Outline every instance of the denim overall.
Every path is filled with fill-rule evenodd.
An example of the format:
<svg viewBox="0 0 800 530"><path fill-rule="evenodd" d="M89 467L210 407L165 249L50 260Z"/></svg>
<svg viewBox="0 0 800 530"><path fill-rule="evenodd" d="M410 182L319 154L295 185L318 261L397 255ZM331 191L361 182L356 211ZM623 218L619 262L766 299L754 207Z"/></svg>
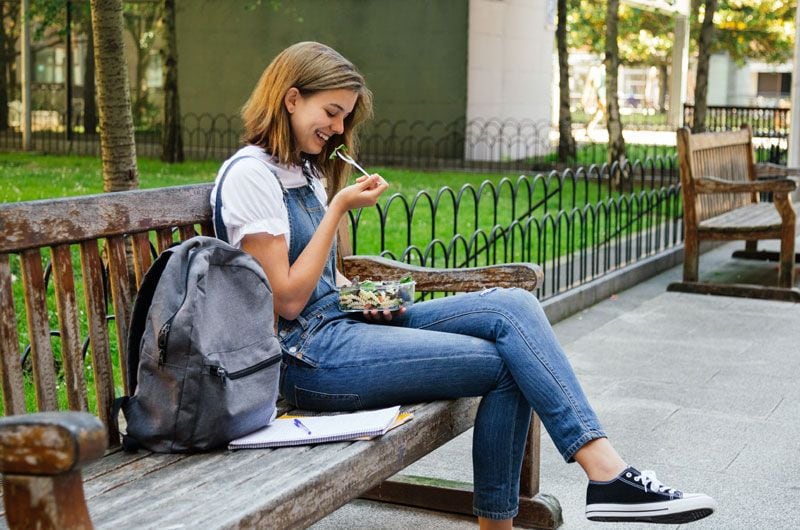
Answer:
<svg viewBox="0 0 800 530"><path fill-rule="evenodd" d="M302 314L294 321L279 320L279 337L286 355L280 388L285 400L301 408L322 411L353 410L471 396L483 396L477 413L473 436L474 514L491 519L513 518L518 512L519 480L532 409L536 411L564 459L571 462L576 451L590 440L606 436L586 398L535 296L522 289L492 289L418 303L385 324L366 322L359 313L343 313L337 308L338 294L335 284L335 248L332 249L322 276ZM309 186L285 190L291 235L288 261L295 262L326 212Z"/></svg>

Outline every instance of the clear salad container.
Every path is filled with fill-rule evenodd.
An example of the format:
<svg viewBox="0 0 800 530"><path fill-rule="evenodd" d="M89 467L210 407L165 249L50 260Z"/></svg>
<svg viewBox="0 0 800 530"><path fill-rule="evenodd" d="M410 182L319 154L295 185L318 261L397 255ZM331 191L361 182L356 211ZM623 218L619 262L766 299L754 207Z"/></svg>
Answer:
<svg viewBox="0 0 800 530"><path fill-rule="evenodd" d="M361 312L365 310L388 310L393 311L413 304L415 292L415 282L409 278L398 281L357 281L350 285L341 287L339 295L339 309L346 312Z"/></svg>

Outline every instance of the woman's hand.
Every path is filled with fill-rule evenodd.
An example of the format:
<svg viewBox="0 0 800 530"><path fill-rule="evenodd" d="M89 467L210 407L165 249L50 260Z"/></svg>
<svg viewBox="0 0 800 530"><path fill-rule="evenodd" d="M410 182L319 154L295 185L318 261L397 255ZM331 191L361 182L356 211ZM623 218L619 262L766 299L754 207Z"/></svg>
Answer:
<svg viewBox="0 0 800 530"><path fill-rule="evenodd" d="M331 207L336 208L338 207L345 211L359 208L375 206L379 197L389 187L386 182L378 173L368 176L362 176L357 179L355 183L340 190L333 198L330 203Z"/></svg>
<svg viewBox="0 0 800 530"><path fill-rule="evenodd" d="M375 322L387 322L391 321L394 315L402 315L406 310L405 306L400 308L400 309L395 311L385 310L364 310L363 315L366 321Z"/></svg>

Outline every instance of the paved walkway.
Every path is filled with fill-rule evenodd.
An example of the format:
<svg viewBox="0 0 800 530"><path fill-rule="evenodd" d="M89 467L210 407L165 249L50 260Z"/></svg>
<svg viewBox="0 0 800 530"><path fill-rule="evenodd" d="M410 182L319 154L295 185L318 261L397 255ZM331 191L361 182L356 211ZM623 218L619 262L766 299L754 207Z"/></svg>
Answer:
<svg viewBox="0 0 800 530"><path fill-rule="evenodd" d="M640 469L654 469L664 483L690 491L703 491L718 499L719 512L706 520L679 528L704 529L792 529L800 527L800 341L800 304L681 294L664 292L668 283L680 278L680 268L675 268L557 324L554 328L612 440L624 458ZM474 520L358 500L351 503L313 526L314 530L353 529L448 529L477 528ZM650 525L622 525L591 523L583 517L585 481L578 465L565 465L545 434L542 458L542 491L556 496L562 504L566 530L590 528L654 528ZM407 473L471 482L470 431L407 469ZM731 244L701 256L701 271L729 265Z"/></svg>

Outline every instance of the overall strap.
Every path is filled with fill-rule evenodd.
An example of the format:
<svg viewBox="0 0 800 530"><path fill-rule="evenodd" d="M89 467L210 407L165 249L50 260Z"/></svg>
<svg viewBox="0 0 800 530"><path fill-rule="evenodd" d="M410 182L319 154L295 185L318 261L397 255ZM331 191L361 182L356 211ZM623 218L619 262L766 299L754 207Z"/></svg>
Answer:
<svg viewBox="0 0 800 530"><path fill-rule="evenodd" d="M286 198L286 189L271 167L258 158L253 156L246 155L234 159L228 164L221 177L216 190L215 205L213 215L214 229L216 237L224 242L229 243L227 230L222 219L222 187L225 180L230 169L239 161L247 158L251 158L263 163L275 177L281 189L285 202Z"/></svg>

